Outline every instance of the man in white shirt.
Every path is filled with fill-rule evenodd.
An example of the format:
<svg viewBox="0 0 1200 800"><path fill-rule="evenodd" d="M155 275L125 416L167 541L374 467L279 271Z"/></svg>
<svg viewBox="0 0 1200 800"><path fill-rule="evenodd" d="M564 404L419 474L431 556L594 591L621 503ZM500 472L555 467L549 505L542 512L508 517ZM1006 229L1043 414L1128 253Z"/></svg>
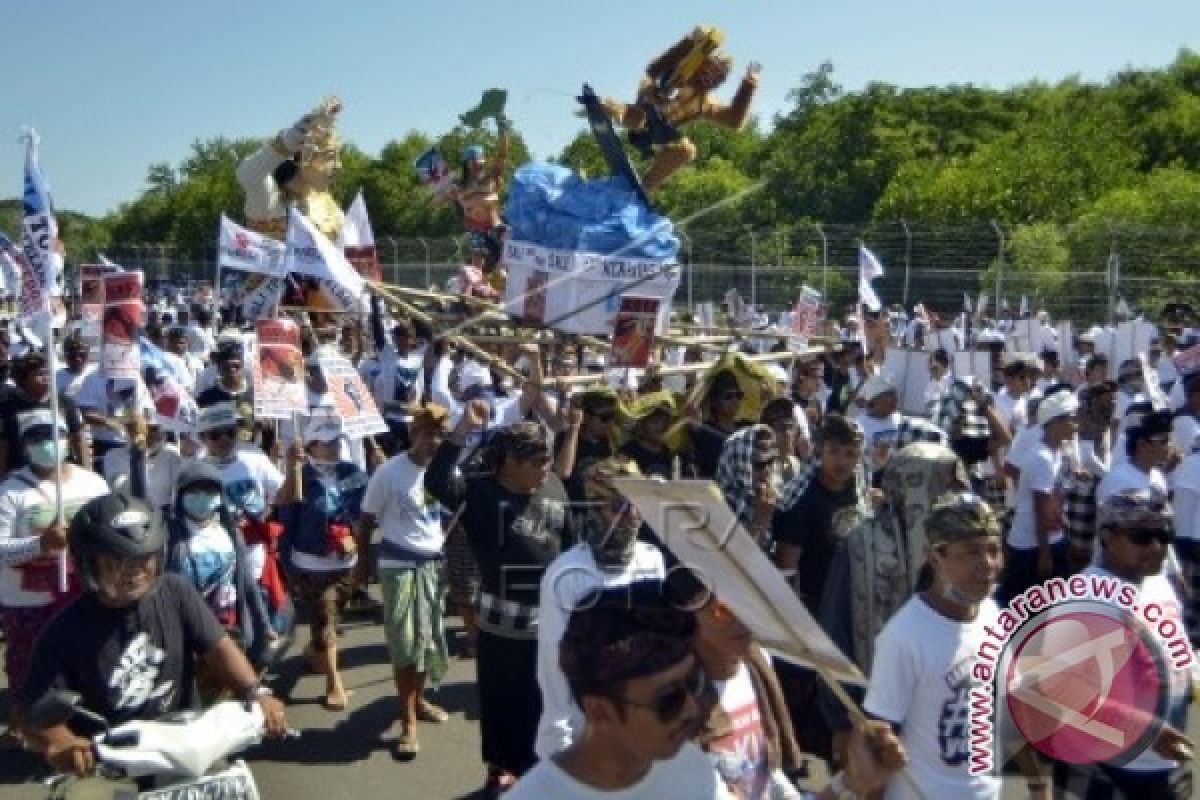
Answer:
<svg viewBox="0 0 1200 800"><path fill-rule="evenodd" d="M410 448L385 462L369 480L356 535L364 554L376 526L383 532L378 557L378 574L384 597L384 627L400 707L397 722L398 736L393 747L394 758L408 760L418 754L417 721L443 722L447 714L421 696L427 679L437 684L446 672L448 660L439 577L445 539L441 519L441 506L424 488L425 469L447 433L448 413L444 408L431 404L420 407L409 422ZM356 582L366 582L365 558L361 560Z"/></svg>
<svg viewBox="0 0 1200 800"><path fill-rule="evenodd" d="M969 770L970 694L976 683L971 671L985 628L999 612L991 597L1004 559L998 522L986 503L972 494L945 495L936 502L925 523L933 581L928 589L916 595L897 611L877 638L870 681L863 707L868 714L897 726L910 761L908 773L927 798L999 798L1001 779L991 775L972 775ZM909 783L893 777L886 787L886 800L917 797Z"/></svg>
<svg viewBox="0 0 1200 800"><path fill-rule="evenodd" d="M542 698L542 713L535 742L535 752L539 758L546 759L569 746L583 728L583 714L572 697L558 660L559 645L570 613L586 595L598 589L624 586L638 580L662 579L666 576L663 555L655 546L637 539L641 519L636 510L618 494L613 480L624 477L641 477L634 463L621 457L598 461L585 471L583 477L584 500L590 505L583 517L584 542L563 553L548 566L541 582L539 615L537 669Z"/></svg>
<svg viewBox="0 0 1200 800"><path fill-rule="evenodd" d="M1168 488L1163 469L1170 456L1170 437L1172 425L1172 415L1166 411L1147 411L1143 413L1131 412L1124 434L1123 443L1126 459L1114 465L1097 487L1096 502L1098 506L1103 504L1110 495L1127 490L1152 489L1165 498Z"/></svg>
<svg viewBox="0 0 1200 800"><path fill-rule="evenodd" d="M1065 481L1070 465L1063 452L1063 445L1076 437L1078 401L1073 391L1057 391L1040 400L1037 410L1037 421L1042 431L1041 440L1032 443L1036 449L1023 457L1016 466L1019 471L1015 496L1013 521L1007 537L1010 560L998 598L1002 604L1029 587L1052 577L1068 575L1069 544L1064 534L1063 524Z"/></svg>
<svg viewBox="0 0 1200 800"><path fill-rule="evenodd" d="M59 368L55 377L56 388L59 393L74 400L88 375L96 370L97 365L89 362L90 349L86 340L78 333L74 333L65 339L63 343L64 359L65 363Z"/></svg>
<svg viewBox="0 0 1200 800"><path fill-rule="evenodd" d="M141 377L131 378L108 378L102 370L95 370L85 378L76 396L76 404L90 428L92 437L92 455L96 465L100 467L104 455L111 449L128 445L126 422L134 413L150 419L156 413L153 398Z"/></svg>
<svg viewBox="0 0 1200 800"><path fill-rule="evenodd" d="M1183 458L1191 454L1197 442L1197 437L1200 433L1200 372L1189 374L1183 381L1185 401L1173 419L1171 437L1174 450Z"/></svg>
<svg viewBox="0 0 1200 800"><path fill-rule="evenodd" d="M1098 563L1086 569L1084 574L1114 576L1138 588L1137 606L1145 609L1155 604L1160 612L1156 631L1139 615L1131 615L1131 619L1141 621L1147 637L1161 636L1168 622L1181 632L1185 630L1182 600L1163 568L1174 539L1172 512L1164 496L1145 490L1124 490L1109 495L1099 506L1097 514L1098 540L1100 544ZM1163 726L1153 741L1142 745L1142 751L1123 754L1118 767L1106 764L1077 768L1086 773L1100 773L1127 798L1179 800L1192 797L1190 775L1177 774L1181 766L1186 772L1194 756L1192 745L1183 733L1187 728L1186 712L1191 690L1192 678L1190 668L1177 666L1174 658L1166 658L1168 697ZM1157 673L1150 680L1159 681ZM1174 641L1165 646L1176 647Z"/></svg>

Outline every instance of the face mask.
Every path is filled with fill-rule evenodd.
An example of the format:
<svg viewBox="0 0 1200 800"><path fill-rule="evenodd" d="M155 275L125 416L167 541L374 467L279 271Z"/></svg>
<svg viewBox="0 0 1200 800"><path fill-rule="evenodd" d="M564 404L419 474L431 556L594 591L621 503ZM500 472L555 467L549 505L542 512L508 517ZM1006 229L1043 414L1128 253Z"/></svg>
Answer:
<svg viewBox="0 0 1200 800"><path fill-rule="evenodd" d="M27 459L33 466L44 469L48 469L57 466L60 460L66 459L69 449L67 440L60 440L58 444L59 452L59 460L55 459L55 442L50 440L36 442L26 447Z"/></svg>
<svg viewBox="0 0 1200 800"><path fill-rule="evenodd" d="M219 507L221 502L221 496L212 492L200 491L194 491L184 493L181 501L183 509L188 516L197 520L205 519L213 515Z"/></svg>

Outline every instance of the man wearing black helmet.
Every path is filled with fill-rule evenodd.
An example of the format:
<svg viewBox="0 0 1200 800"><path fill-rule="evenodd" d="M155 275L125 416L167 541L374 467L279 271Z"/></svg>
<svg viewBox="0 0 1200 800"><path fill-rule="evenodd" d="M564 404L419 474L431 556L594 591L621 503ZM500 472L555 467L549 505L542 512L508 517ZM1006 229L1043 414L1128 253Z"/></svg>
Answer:
<svg viewBox="0 0 1200 800"><path fill-rule="evenodd" d="M260 703L269 735L281 735L287 727L283 706L277 699L260 691L256 672L195 591L181 576L160 574L166 535L159 518L139 500L110 493L87 502L72 520L68 533L69 549L86 586L85 593L50 623L35 646L32 675L26 696L34 702L53 689L69 689L81 693L84 707L106 717L114 725L136 719L149 719L192 706L195 660L200 658L235 696ZM31 742L56 770L87 774L95 766L91 741L64 724L26 731Z"/></svg>

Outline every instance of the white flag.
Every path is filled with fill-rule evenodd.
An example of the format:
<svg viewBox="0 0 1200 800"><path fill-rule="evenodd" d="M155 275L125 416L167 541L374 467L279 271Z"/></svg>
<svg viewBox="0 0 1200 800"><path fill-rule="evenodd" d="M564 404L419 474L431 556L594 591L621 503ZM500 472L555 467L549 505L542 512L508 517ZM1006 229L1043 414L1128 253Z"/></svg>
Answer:
<svg viewBox="0 0 1200 800"><path fill-rule="evenodd" d="M218 250L218 267L232 269L266 275L282 277L285 245L260 233L244 228L222 214L220 222Z"/></svg>
<svg viewBox="0 0 1200 800"><path fill-rule="evenodd" d="M871 283L875 278L883 276L884 270L878 258L865 246L859 245L859 302L871 311L878 311L882 308L882 304Z"/></svg>
<svg viewBox="0 0 1200 800"><path fill-rule="evenodd" d="M383 278L374 237L363 194L360 190L345 214L343 226L339 235L339 247L359 274L371 281L382 282Z"/></svg>
<svg viewBox="0 0 1200 800"><path fill-rule="evenodd" d="M60 296L63 265L62 245L58 238L58 229L49 192L38 159L38 135L31 129L26 136L26 154L21 248L28 266L28 274L24 276L19 312L22 319L40 331L43 324L50 325L52 311L51 296Z"/></svg>
<svg viewBox="0 0 1200 800"><path fill-rule="evenodd" d="M336 247L301 213L294 208L289 208L286 247L283 266L287 272L313 279L331 306L328 310L353 311L360 307L365 281L355 270L342 251Z"/></svg>
<svg viewBox="0 0 1200 800"><path fill-rule="evenodd" d="M283 270L285 247L283 243L242 227L222 215L220 222L218 249L218 268L251 273L242 284L242 299L241 304L243 316L247 321L254 321L274 314L282 298L285 274Z"/></svg>

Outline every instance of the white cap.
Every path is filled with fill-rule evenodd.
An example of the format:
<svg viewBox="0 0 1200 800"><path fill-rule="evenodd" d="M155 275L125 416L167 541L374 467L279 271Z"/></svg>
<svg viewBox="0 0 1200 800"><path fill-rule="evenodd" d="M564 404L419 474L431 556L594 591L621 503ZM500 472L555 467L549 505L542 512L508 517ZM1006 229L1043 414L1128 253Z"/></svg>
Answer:
<svg viewBox="0 0 1200 800"><path fill-rule="evenodd" d="M23 438L30 430L40 427L55 428L56 419L49 409L35 409L17 415L18 425L18 435ZM69 431L64 420L60 416L57 420L57 427L61 434Z"/></svg>
<svg viewBox="0 0 1200 800"><path fill-rule="evenodd" d="M1075 391L1065 390L1056 392L1040 401L1037 412L1037 420L1038 424L1044 424L1058 417L1076 413L1080 407Z"/></svg>
<svg viewBox="0 0 1200 800"><path fill-rule="evenodd" d="M330 415L321 415L310 418L305 428L303 438L306 445L315 442L330 442L337 441L343 435L343 426L340 418Z"/></svg>
<svg viewBox="0 0 1200 800"><path fill-rule="evenodd" d="M203 433L213 430L237 426L239 419L235 406L231 403L219 403L200 409L197 417L196 426L196 433Z"/></svg>
<svg viewBox="0 0 1200 800"><path fill-rule="evenodd" d="M864 402L868 403L880 396L890 391L897 391L897 387L887 377L880 375L871 375L864 383L859 393Z"/></svg>

